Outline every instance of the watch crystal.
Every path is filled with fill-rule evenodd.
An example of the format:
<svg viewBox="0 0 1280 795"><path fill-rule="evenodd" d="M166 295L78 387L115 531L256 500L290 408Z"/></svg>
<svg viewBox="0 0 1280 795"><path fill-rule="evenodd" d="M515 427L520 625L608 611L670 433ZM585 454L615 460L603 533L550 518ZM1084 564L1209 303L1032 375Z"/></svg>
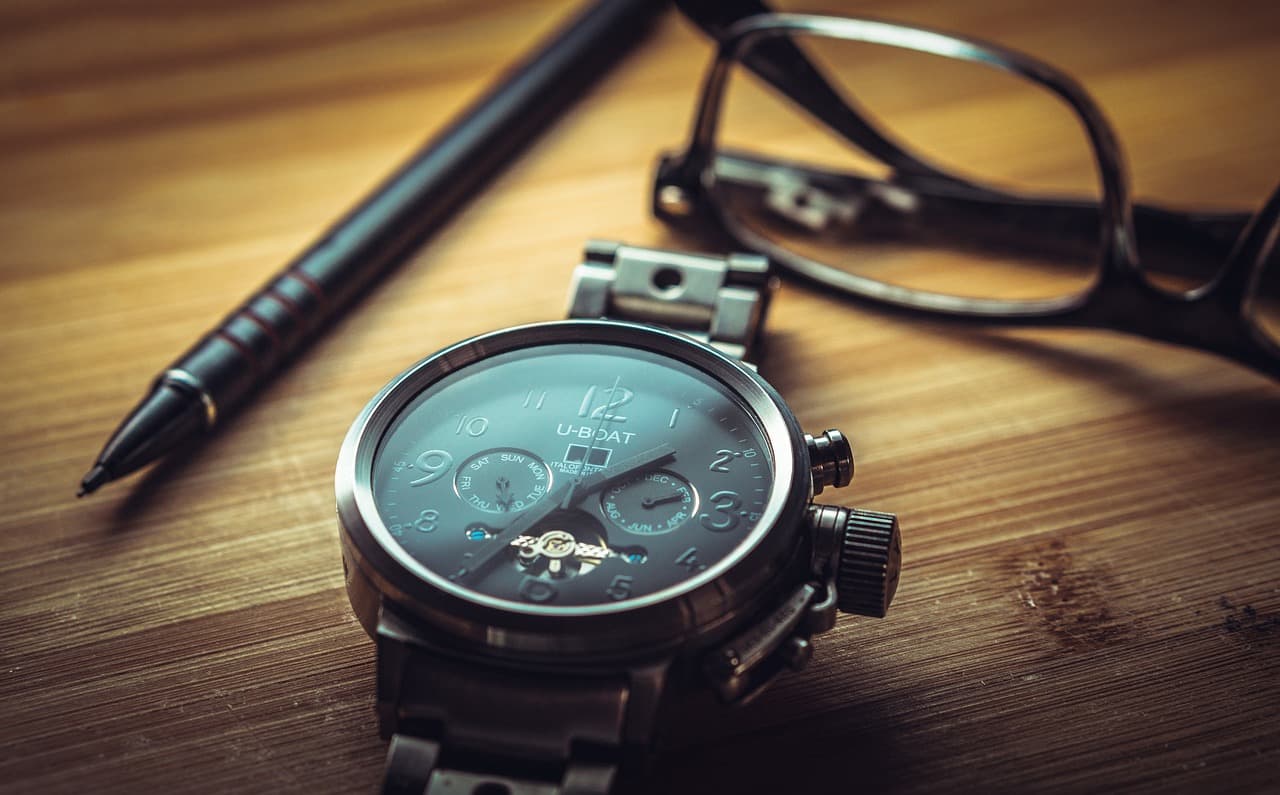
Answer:
<svg viewBox="0 0 1280 795"><path fill-rule="evenodd" d="M408 401L387 428L373 458L372 493L390 540L441 585L471 599L479 596L527 605L573 607L624 602L681 586L742 548L759 522L774 485L772 454L756 417L727 385L700 369L659 353L621 345L563 343L532 346L487 357L445 375Z"/></svg>

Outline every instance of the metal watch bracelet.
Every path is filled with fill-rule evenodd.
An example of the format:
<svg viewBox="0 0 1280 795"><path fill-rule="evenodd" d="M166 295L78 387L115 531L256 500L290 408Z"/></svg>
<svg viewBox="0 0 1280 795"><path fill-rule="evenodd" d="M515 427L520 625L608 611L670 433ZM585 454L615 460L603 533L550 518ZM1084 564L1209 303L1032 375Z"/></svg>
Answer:
<svg viewBox="0 0 1280 795"><path fill-rule="evenodd" d="M433 653L415 641L411 632L394 614L384 609L378 628L378 699L382 726L395 725L396 733L390 738L382 793L391 795L607 795L612 786L623 741L631 690L625 671L608 676L514 670Z"/></svg>
<svg viewBox="0 0 1280 795"><path fill-rule="evenodd" d="M627 746L650 741L662 675L642 668L609 675L518 670L478 661L456 659L424 647L406 623L384 606L377 631L379 723L390 736L383 795L608 795ZM746 363L753 362L774 282L765 257L741 254L719 257L591 240L572 278L568 316L576 319L598 318L655 323L683 333Z"/></svg>
<svg viewBox="0 0 1280 795"><path fill-rule="evenodd" d="M569 318L602 318L652 323L679 331L744 362L754 362L770 298L776 284L766 257L737 253L724 257L656 249L595 240L587 243L583 263L574 271L568 314Z"/></svg>

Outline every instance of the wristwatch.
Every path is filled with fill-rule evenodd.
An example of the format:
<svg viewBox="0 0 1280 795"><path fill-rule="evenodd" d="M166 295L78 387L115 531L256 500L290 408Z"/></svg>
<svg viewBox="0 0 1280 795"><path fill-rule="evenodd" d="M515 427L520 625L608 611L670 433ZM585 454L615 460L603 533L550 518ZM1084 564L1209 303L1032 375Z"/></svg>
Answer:
<svg viewBox="0 0 1280 795"><path fill-rule="evenodd" d="M883 617L896 589L900 559L899 525L892 514L813 503L814 495L853 478L851 447L839 430L805 435L793 414L752 364L775 280L764 257L736 254L724 258L592 241L574 275L568 320L519 326L465 340L418 362L385 386L360 413L344 440L337 466L336 491L346 586L355 614L377 644L377 700L381 734L390 740L383 792L448 795L604 795L622 771L641 766L683 712L714 699L735 704L751 698L783 669L801 669L812 654L810 638L832 627L837 610Z"/></svg>

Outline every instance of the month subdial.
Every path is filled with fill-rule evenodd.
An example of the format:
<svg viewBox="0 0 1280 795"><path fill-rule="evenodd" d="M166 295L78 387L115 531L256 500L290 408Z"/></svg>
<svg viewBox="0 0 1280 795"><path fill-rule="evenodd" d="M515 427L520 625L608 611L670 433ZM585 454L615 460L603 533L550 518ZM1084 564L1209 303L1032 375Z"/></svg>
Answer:
<svg viewBox="0 0 1280 795"><path fill-rule="evenodd" d="M520 512L545 497L550 488L552 477L551 470L543 460L529 452L514 448L499 448L481 452L468 458L457 470L454 483L455 491L462 501L483 512L499 514Z"/></svg>
<svg viewBox="0 0 1280 795"><path fill-rule="evenodd" d="M641 535L654 535L674 531L696 513L698 500L697 492L687 480L668 470L659 469L642 473L606 489L601 495L601 507L603 512L615 525L628 532Z"/></svg>

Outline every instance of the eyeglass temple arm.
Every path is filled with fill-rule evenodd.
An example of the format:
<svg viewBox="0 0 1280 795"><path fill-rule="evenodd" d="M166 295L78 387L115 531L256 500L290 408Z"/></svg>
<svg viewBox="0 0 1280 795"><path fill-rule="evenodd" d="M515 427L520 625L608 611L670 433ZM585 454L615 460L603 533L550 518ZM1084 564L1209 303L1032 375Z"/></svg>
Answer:
<svg viewBox="0 0 1280 795"><path fill-rule="evenodd" d="M789 38L782 37L757 43L743 58L743 63L753 72L834 131L898 172L905 174L931 175L942 179L959 181L913 155L878 128L865 116L857 111L847 97L842 96ZM773 13L761 0L676 0L675 5L689 19L717 41L722 41L725 33L735 22L757 15Z"/></svg>
<svg viewBox="0 0 1280 795"><path fill-rule="evenodd" d="M974 249L983 254L1001 251L1080 263L1096 255L1101 229L1097 202L1053 196L1017 195L926 177L899 175L889 182L849 174L820 171L791 163L723 150L715 158L716 188L732 195L725 198L792 225L799 233L839 236L855 233L860 241L905 240ZM1155 272L1206 281L1226 257L1250 218L1246 213L1192 213L1139 204L1133 208L1136 229L1148 267Z"/></svg>
<svg viewBox="0 0 1280 795"><path fill-rule="evenodd" d="M1275 256L1275 250L1280 241L1280 185L1277 185L1261 209L1250 219L1231 252L1217 282L1213 287L1214 296L1227 307L1244 303L1252 293L1256 295L1266 289L1269 298L1275 298L1274 292L1280 289L1280 278L1265 283L1261 281L1266 268L1264 262Z"/></svg>

